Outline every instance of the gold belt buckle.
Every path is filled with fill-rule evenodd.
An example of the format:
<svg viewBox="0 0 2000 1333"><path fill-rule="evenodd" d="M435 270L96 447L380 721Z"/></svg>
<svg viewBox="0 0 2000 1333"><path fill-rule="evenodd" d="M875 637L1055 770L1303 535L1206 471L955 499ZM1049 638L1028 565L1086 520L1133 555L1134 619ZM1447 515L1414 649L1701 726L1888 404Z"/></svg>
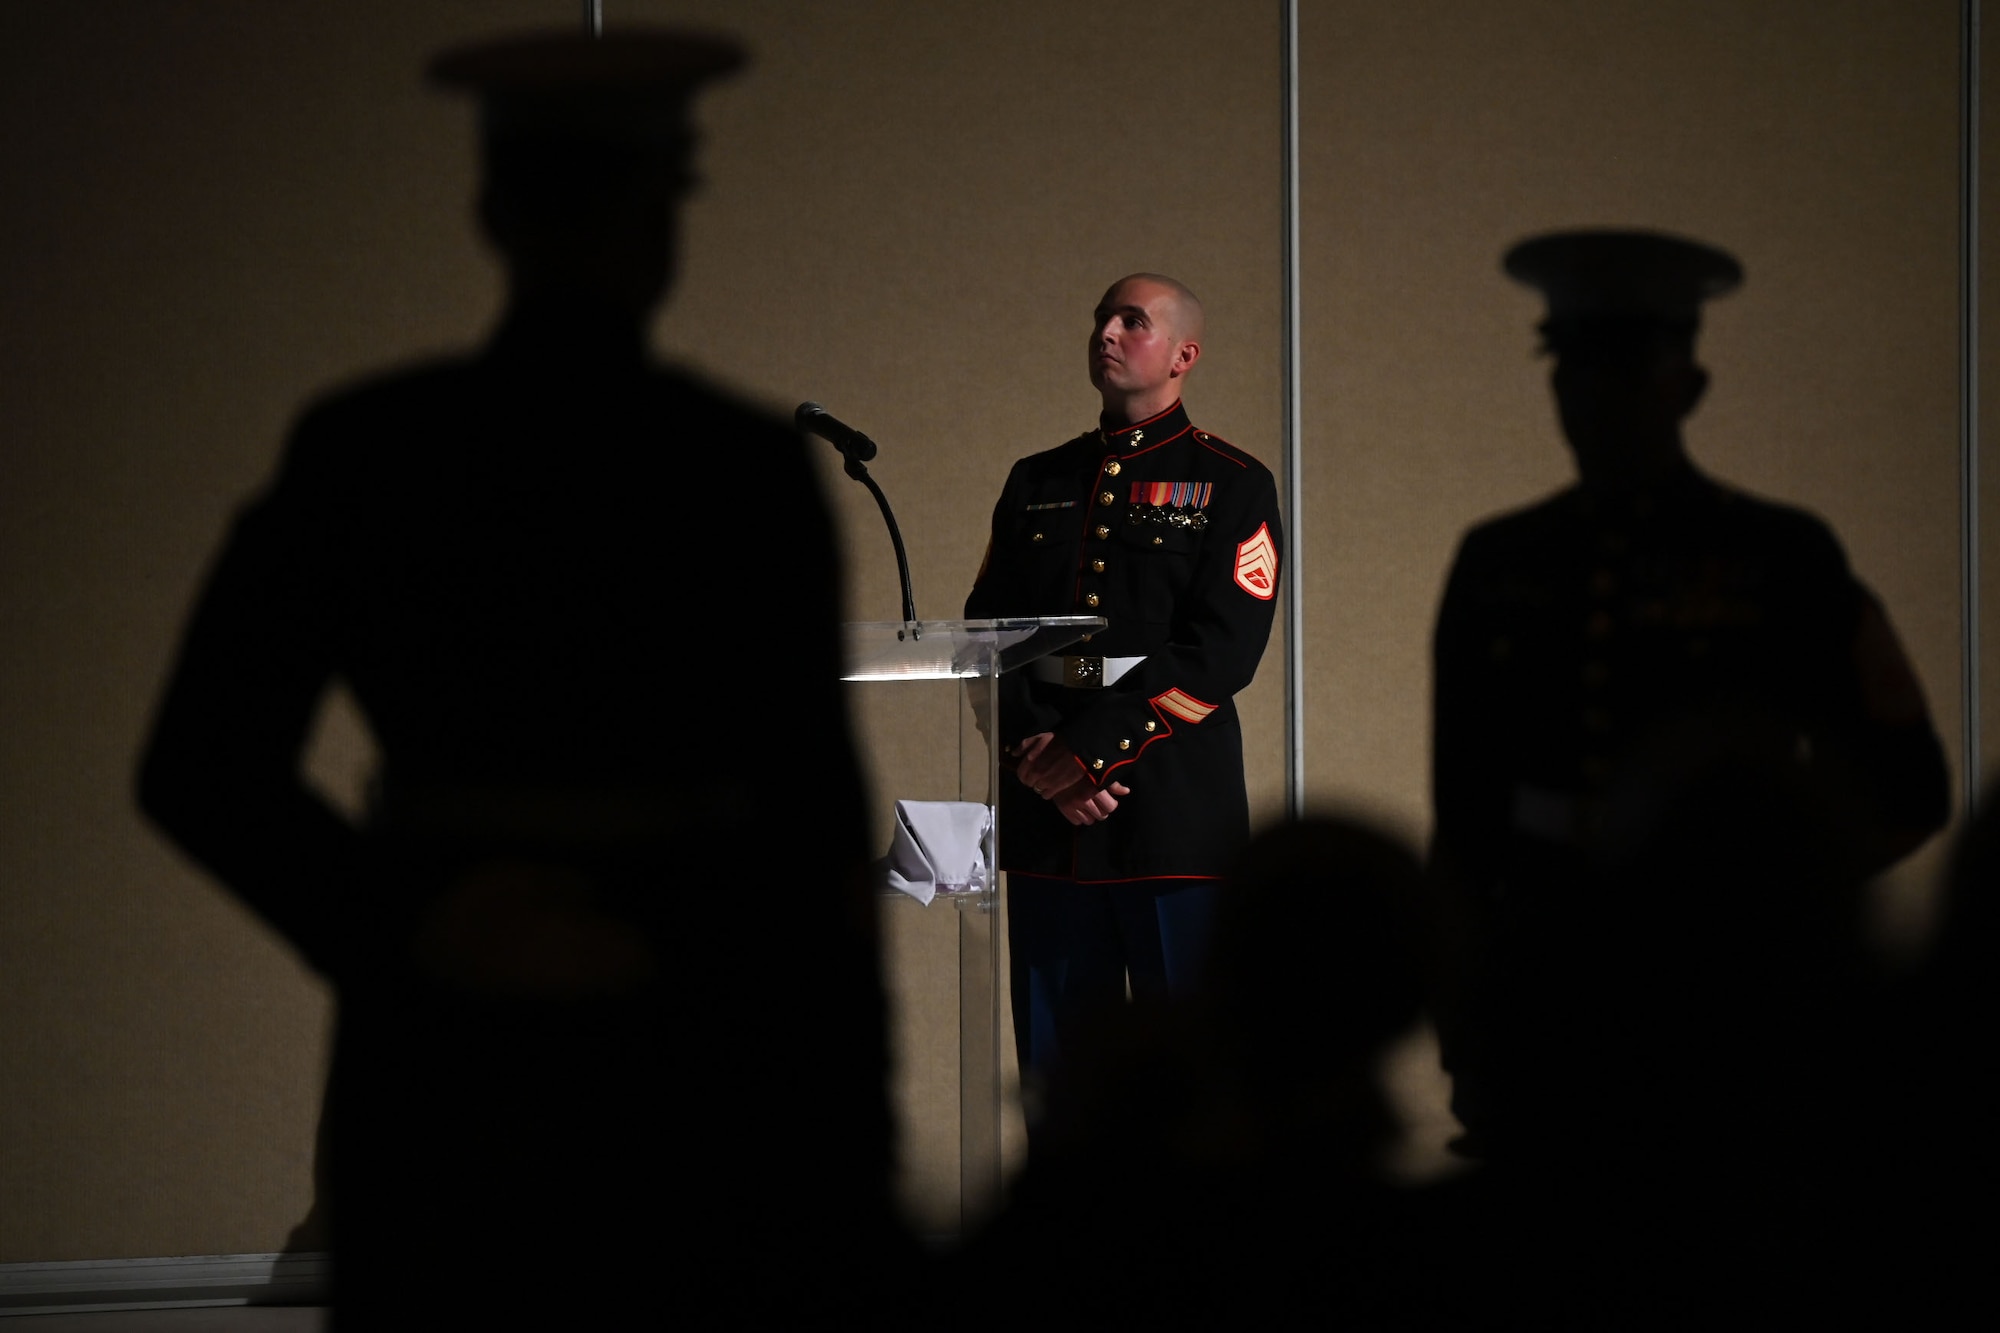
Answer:
<svg viewBox="0 0 2000 1333"><path fill-rule="evenodd" d="M1101 688L1104 682L1104 659L1100 656L1064 656L1063 661L1063 681L1066 686L1074 688Z"/></svg>

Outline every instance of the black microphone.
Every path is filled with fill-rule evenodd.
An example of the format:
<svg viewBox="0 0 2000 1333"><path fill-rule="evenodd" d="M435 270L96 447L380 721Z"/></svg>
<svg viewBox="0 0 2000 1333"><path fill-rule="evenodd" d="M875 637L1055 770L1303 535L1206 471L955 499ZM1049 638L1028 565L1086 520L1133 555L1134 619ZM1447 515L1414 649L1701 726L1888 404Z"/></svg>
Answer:
<svg viewBox="0 0 2000 1333"><path fill-rule="evenodd" d="M795 426L803 433L816 434L833 444L845 457L843 472L868 488L883 516L895 551L901 588L903 619L910 633L921 639L921 625L916 616L906 550L897 524L885 495L865 467L865 462L875 457L878 448L869 437L834 418L818 403L809 401L800 404L795 411ZM899 631L899 640L905 631Z"/></svg>
<svg viewBox="0 0 2000 1333"><path fill-rule="evenodd" d="M809 401L800 404L795 411L795 425L800 431L817 435L831 443L845 455L860 462L871 460L876 456L877 446L868 436L833 417L818 403Z"/></svg>

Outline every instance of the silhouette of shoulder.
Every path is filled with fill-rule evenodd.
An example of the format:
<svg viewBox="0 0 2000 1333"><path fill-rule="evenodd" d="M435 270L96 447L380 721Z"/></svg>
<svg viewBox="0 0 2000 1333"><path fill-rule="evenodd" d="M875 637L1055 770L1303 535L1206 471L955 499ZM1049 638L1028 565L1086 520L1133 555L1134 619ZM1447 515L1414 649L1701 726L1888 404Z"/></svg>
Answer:
<svg viewBox="0 0 2000 1333"><path fill-rule="evenodd" d="M1638 529L1664 520L1662 528L1706 546L1736 549L1793 564L1825 566L1845 574L1848 563L1837 536L1823 519L1801 507L1771 499L1701 476L1631 524ZM1577 540L1605 526L1623 526L1594 512L1580 487L1571 486L1532 504L1488 518L1472 527L1461 541L1460 564L1504 564L1549 555L1573 556Z"/></svg>
<svg viewBox="0 0 2000 1333"><path fill-rule="evenodd" d="M698 472L715 466L805 468L804 444L789 423L677 369L650 364L619 374L583 373L575 383L500 366L476 354L428 361L338 387L309 403L294 427L284 463L287 474L300 483L330 483L339 477L364 485L390 477L412 480L442 465L462 482L466 448L484 452L509 439L538 452L561 451L568 466L582 461L578 453L603 462L607 444L623 463ZM578 432L551 435L544 429L553 415L576 422Z"/></svg>
<svg viewBox="0 0 2000 1333"><path fill-rule="evenodd" d="M1082 457L1100 452L1104 447L1100 433L1094 429L1079 434L1057 446L1027 455L1018 460L1016 467L1028 471L1039 471L1051 467L1059 467L1076 462Z"/></svg>

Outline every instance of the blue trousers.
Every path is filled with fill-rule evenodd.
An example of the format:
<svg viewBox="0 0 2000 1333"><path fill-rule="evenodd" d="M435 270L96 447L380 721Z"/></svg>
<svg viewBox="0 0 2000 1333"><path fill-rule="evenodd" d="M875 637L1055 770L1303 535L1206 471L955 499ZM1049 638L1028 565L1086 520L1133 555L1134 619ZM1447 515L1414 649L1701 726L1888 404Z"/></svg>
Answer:
<svg viewBox="0 0 2000 1333"><path fill-rule="evenodd" d="M1010 875L1008 894L1011 991L1017 1052L1024 1080L1044 1074L1059 1057L1063 1033L1092 1012L1125 1002L1127 986L1134 1001L1145 1002L1190 993L1205 961L1218 887L1214 880L1160 880L1108 885Z"/></svg>

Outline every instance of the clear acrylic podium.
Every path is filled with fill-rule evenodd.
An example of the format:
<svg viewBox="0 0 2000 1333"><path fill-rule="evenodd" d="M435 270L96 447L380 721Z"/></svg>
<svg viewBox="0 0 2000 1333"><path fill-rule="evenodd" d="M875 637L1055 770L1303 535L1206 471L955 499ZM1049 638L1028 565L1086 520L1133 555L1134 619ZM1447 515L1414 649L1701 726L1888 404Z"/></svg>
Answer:
<svg viewBox="0 0 2000 1333"><path fill-rule="evenodd" d="M1002 1000L1006 982L1000 971L997 805L1000 751L989 720L998 715L998 676L1067 646L1107 623L1100 617L1070 616L981 620L850 623L844 626L844 680L856 682L965 681L955 736L921 735L915 743L934 751L956 746L956 800L984 803L990 812L981 881L960 892L940 892L927 909L906 898L909 909L937 911L948 902L958 919L960 1217L966 1227L997 1203L1002 1182ZM884 791L883 805L920 794Z"/></svg>

